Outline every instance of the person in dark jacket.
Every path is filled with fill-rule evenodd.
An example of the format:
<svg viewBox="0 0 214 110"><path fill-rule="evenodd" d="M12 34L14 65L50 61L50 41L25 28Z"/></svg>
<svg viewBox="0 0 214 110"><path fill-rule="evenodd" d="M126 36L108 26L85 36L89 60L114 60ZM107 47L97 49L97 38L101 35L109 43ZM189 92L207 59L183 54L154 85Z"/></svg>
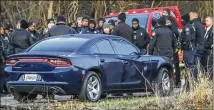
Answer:
<svg viewBox="0 0 214 110"><path fill-rule="evenodd" d="M158 25L154 30L152 34L151 40L149 48L149 54L152 55L164 56L167 57L171 59L173 58L174 50L175 52L176 43L175 38L173 34L173 32L170 28L166 26L166 21L165 17L161 17L158 21Z"/></svg>
<svg viewBox="0 0 214 110"><path fill-rule="evenodd" d="M180 40L180 36L178 26L174 23L170 22L173 21L173 17L171 16L165 16L166 20L166 24L173 32L174 36L176 39L176 45L177 43L176 48L176 50L173 56L173 60L175 67L175 71L176 75L175 82L176 87L180 88L181 84L180 75L180 70L179 61L178 52L180 48L180 42L179 44Z"/></svg>
<svg viewBox="0 0 214 110"><path fill-rule="evenodd" d="M146 48L150 40L149 34L147 33L146 29L143 28L139 26L139 20L137 18L133 18L132 21L133 36L133 44L134 44L140 49L141 53L142 54L146 54Z"/></svg>
<svg viewBox="0 0 214 110"><path fill-rule="evenodd" d="M81 30L79 34L86 34L88 32L85 32L89 30L89 18L87 17L83 17L82 20L82 25Z"/></svg>
<svg viewBox="0 0 214 110"><path fill-rule="evenodd" d="M207 16L205 21L206 23L206 32L204 36L205 40L204 45L204 52L201 59L202 59L201 62L203 66L204 66L206 71L210 73L214 73L212 72L213 58L213 18L211 16Z"/></svg>
<svg viewBox="0 0 214 110"><path fill-rule="evenodd" d="M190 19L190 23L195 27L196 33L196 42L195 44L197 45L196 49L197 49L196 53L196 57L199 57L200 58L204 51L204 39L205 41L204 37L205 33L205 29L201 22L200 18L198 18L198 14L195 12L191 12L189 13Z"/></svg>
<svg viewBox="0 0 214 110"><path fill-rule="evenodd" d="M12 46L10 54L14 54L22 52L29 47L34 43L30 32L26 30L28 27L28 22L24 20L21 20L20 22L20 26L21 28L14 31L11 36L12 40L11 38L12 42L11 40L11 46Z"/></svg>
<svg viewBox="0 0 214 110"><path fill-rule="evenodd" d="M31 22L29 22L29 25L28 30L31 34L31 36L33 40L34 44L35 43L41 39L42 39L42 36L36 31L36 27L35 23Z"/></svg>
<svg viewBox="0 0 214 110"><path fill-rule="evenodd" d="M110 28L110 33L112 33L115 26L115 20L111 19L108 21Z"/></svg>
<svg viewBox="0 0 214 110"><path fill-rule="evenodd" d="M73 28L66 25L66 20L64 16L58 16L57 19L57 24L48 30L47 35L46 33L46 37L57 36L58 35L73 34L77 34L77 33Z"/></svg>
<svg viewBox="0 0 214 110"><path fill-rule="evenodd" d="M96 29L96 22L93 20L89 20L89 29L84 33L87 34L98 34L97 30Z"/></svg>
<svg viewBox="0 0 214 110"><path fill-rule="evenodd" d="M53 18L49 18L51 19L47 19L47 28L43 28L40 34L44 37L45 37L49 29L53 27L55 24L55 22Z"/></svg>
<svg viewBox="0 0 214 110"><path fill-rule="evenodd" d="M4 36L5 34L4 27L2 26L0 26L0 93L4 93L8 92L6 86L7 75L5 74L4 70L5 64L4 66L4 61L6 57L5 51L4 48L4 42L3 44L4 40Z"/></svg>
<svg viewBox="0 0 214 110"><path fill-rule="evenodd" d="M126 19L126 14L124 13L120 13L118 16L118 23L119 21L118 25L115 26L113 31L112 34L113 35L120 36L130 41L131 43L132 41L132 28L128 25L125 23Z"/></svg>
<svg viewBox="0 0 214 110"><path fill-rule="evenodd" d="M96 29L98 33L103 34L103 25L105 21L105 19L103 18L99 18L98 21L98 27Z"/></svg>

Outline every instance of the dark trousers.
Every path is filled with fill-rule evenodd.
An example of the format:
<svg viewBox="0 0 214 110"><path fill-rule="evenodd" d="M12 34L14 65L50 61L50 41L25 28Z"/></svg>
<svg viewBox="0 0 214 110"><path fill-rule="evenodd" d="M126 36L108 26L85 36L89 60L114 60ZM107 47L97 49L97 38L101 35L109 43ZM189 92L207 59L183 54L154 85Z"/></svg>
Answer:
<svg viewBox="0 0 214 110"><path fill-rule="evenodd" d="M209 51L205 51L203 55L202 54L201 63L204 68L205 72L211 76L212 79L213 71L213 54Z"/></svg>
<svg viewBox="0 0 214 110"><path fill-rule="evenodd" d="M199 58L195 56L196 54L196 50L190 50L188 51L184 51L184 56L183 54L184 58L184 61L187 68L192 70L193 71L193 75L195 79L197 79L198 73L198 69L196 63L197 65L197 60L198 62L200 58Z"/></svg>
<svg viewBox="0 0 214 110"><path fill-rule="evenodd" d="M176 75L175 82L177 86L180 82L181 83L180 77L180 73L179 60L178 53L175 53L173 57L173 62L175 67L175 71L177 73L175 73Z"/></svg>
<svg viewBox="0 0 214 110"><path fill-rule="evenodd" d="M0 63L0 91L1 93L4 89L5 92L7 92L6 81L7 83L7 76L4 71L4 67L5 67L4 63Z"/></svg>

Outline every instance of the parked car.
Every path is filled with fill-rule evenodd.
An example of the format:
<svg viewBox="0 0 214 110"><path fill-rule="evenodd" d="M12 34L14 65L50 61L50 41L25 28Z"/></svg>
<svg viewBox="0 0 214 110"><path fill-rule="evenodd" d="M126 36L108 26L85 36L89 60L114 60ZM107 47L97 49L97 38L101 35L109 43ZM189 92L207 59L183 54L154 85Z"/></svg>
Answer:
<svg viewBox="0 0 214 110"><path fill-rule="evenodd" d="M126 18L127 16L126 23L130 26L132 26L132 19L134 18L138 18L139 20L140 26L146 29L147 29L147 31L150 35L150 36L152 35L152 31L156 25L158 20L162 15L163 9L168 8L171 10L171 14L174 18L177 23L180 30L183 29L183 25L182 24L180 12L177 6L168 6L166 7L149 8L135 9L128 10L126 13L127 15ZM118 13L110 13L110 14L105 16L106 21L109 21L111 19L117 20Z"/></svg>
<svg viewBox="0 0 214 110"><path fill-rule="evenodd" d="M173 89L173 69L172 62L168 58L159 56L141 55L139 49L134 45L122 37L110 35L98 34L76 34L72 35L64 35L47 38L37 43L30 47L22 53L17 54L7 57L5 72L9 75L8 88L16 100L22 102L28 99L32 100L35 99L38 94L49 94L56 95L54 94L63 95L77 95L80 100L98 101L101 97L105 97L107 93L142 92L147 88L147 91L152 91L153 87L148 85L150 83L156 85L158 93L163 96L169 95Z"/></svg>

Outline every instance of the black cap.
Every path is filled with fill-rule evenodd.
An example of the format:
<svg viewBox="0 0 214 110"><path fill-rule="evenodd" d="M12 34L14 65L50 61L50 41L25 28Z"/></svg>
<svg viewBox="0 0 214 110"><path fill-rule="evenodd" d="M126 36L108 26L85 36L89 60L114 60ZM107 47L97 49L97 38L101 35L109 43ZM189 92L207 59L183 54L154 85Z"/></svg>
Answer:
<svg viewBox="0 0 214 110"><path fill-rule="evenodd" d="M109 24L115 26L115 20L111 19L108 21Z"/></svg>
<svg viewBox="0 0 214 110"><path fill-rule="evenodd" d="M29 24L28 22L29 26L34 25L36 24L33 22L29 22Z"/></svg>
<svg viewBox="0 0 214 110"><path fill-rule="evenodd" d="M125 22L126 18L126 14L125 13L121 13L118 15L118 19L124 22Z"/></svg>
<svg viewBox="0 0 214 110"><path fill-rule="evenodd" d="M20 27L24 29L27 29L29 25L27 21L25 20L21 20L20 23Z"/></svg>
<svg viewBox="0 0 214 110"><path fill-rule="evenodd" d="M57 17L57 22L66 22L66 20L64 16L61 15Z"/></svg>
<svg viewBox="0 0 214 110"><path fill-rule="evenodd" d="M132 21L132 22L135 21L139 23L139 20L137 18L133 18Z"/></svg>

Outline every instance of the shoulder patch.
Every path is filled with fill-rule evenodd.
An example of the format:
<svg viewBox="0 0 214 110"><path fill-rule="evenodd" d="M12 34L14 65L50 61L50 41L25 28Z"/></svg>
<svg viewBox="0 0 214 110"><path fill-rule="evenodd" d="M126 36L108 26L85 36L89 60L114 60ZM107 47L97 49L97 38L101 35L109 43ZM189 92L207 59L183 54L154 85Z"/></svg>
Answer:
<svg viewBox="0 0 214 110"><path fill-rule="evenodd" d="M157 34L154 32L152 32L152 36L155 36Z"/></svg>
<svg viewBox="0 0 214 110"><path fill-rule="evenodd" d="M185 31L190 31L190 28L185 28Z"/></svg>

